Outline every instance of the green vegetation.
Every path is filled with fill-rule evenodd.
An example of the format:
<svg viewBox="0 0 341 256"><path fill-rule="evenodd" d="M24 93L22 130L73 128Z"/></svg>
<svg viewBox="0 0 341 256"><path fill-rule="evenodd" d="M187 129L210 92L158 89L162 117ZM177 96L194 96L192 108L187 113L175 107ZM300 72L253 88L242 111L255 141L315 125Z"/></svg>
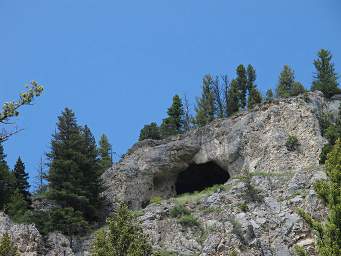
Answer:
<svg viewBox="0 0 341 256"><path fill-rule="evenodd" d="M157 140L161 139L160 129L155 122L153 122L147 125L146 125L141 129L139 137L139 141L145 140L146 139L150 139Z"/></svg>
<svg viewBox="0 0 341 256"><path fill-rule="evenodd" d="M7 234L5 234L1 237L0 242L0 256L19 256L19 255L18 251L16 247L11 240L10 236Z"/></svg>
<svg viewBox="0 0 341 256"><path fill-rule="evenodd" d="M320 256L341 255L341 183L341 139L339 138L336 142L331 152L327 155L327 159L325 163L326 173L327 171L328 180L320 180L314 186L317 193L326 203L328 210L328 218L324 221L319 221L315 219L310 215L299 208L299 213L317 233L317 248Z"/></svg>
<svg viewBox="0 0 341 256"><path fill-rule="evenodd" d="M314 61L314 65L316 69L316 71L311 89L312 91L317 90L323 92L325 96L329 98L336 94L341 92L339 88L338 87L338 80L337 82L338 77L335 71L334 65L331 60L332 60L332 55L328 50L322 49L318 52L318 58Z"/></svg>
<svg viewBox="0 0 341 256"><path fill-rule="evenodd" d="M304 86L300 83L296 81L295 82L295 77L294 72L288 65L284 65L283 71L280 74L279 80L276 91L278 97L285 98L298 95L305 92Z"/></svg>
<svg viewBox="0 0 341 256"><path fill-rule="evenodd" d="M159 196L153 196L152 198L151 196L150 203L155 204L161 204L162 198Z"/></svg>
<svg viewBox="0 0 341 256"><path fill-rule="evenodd" d="M92 256L143 256L151 255L152 249L150 245L147 240L147 237L143 233L141 228L136 221L132 212L128 210L127 205L121 204L114 216L108 218L107 223L109 228L108 231L102 230L98 231L95 240L92 245Z"/></svg>
<svg viewBox="0 0 341 256"><path fill-rule="evenodd" d="M108 137L104 134L101 135L99 142L99 146L98 150L99 156L99 162L101 173L103 173L103 172L111 167L113 163L112 158L112 146L109 142L109 141Z"/></svg>
<svg viewBox="0 0 341 256"><path fill-rule="evenodd" d="M30 200L31 195L29 191L29 187L30 187L28 180L28 173L25 172L25 166L20 157L19 157L15 165L13 172L15 179L15 186L19 193L23 196L24 200L28 203L30 203L31 199Z"/></svg>
<svg viewBox="0 0 341 256"><path fill-rule="evenodd" d="M297 149L299 146L300 145L298 140L296 136L294 136L290 135L287 140L285 145L288 151L293 151L297 150Z"/></svg>
<svg viewBox="0 0 341 256"><path fill-rule="evenodd" d="M301 246L295 245L294 248L294 252L296 256L308 256L308 254L305 250L303 246Z"/></svg>
<svg viewBox="0 0 341 256"><path fill-rule="evenodd" d="M181 216L190 214L190 212L185 206L180 204L176 204L170 211L170 216L174 218L177 218Z"/></svg>
<svg viewBox="0 0 341 256"><path fill-rule="evenodd" d="M187 227L199 227L200 225L200 224L196 218L190 214L186 214L186 215L181 216L178 221L182 226Z"/></svg>

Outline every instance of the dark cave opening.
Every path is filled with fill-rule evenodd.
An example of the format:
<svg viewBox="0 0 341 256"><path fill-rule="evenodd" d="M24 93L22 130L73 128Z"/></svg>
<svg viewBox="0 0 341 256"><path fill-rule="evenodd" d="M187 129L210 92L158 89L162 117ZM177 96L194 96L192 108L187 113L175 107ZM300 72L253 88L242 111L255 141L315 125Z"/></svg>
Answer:
<svg viewBox="0 0 341 256"><path fill-rule="evenodd" d="M230 177L229 173L225 170L215 163L211 161L203 164L192 164L185 170L178 175L175 186L176 191L177 195L185 193L191 193L195 191L201 191L207 188L217 184L224 184Z"/></svg>

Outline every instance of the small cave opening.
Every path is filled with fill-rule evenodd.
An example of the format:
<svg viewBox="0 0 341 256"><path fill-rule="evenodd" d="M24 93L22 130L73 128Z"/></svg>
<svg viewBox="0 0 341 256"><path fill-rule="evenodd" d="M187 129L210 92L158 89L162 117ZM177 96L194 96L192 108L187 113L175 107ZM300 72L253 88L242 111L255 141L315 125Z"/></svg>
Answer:
<svg viewBox="0 0 341 256"><path fill-rule="evenodd" d="M201 191L207 188L217 184L224 184L230 177L229 173L214 162L212 161L202 164L192 164L186 169L178 175L175 185L176 194L178 195L186 193L191 193L195 191Z"/></svg>

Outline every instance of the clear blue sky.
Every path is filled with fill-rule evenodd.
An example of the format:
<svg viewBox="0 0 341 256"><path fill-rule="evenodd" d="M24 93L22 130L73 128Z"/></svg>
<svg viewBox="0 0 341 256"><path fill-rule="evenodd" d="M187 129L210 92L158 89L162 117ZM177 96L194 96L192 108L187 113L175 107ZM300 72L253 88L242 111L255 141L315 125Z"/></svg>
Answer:
<svg viewBox="0 0 341 256"><path fill-rule="evenodd" d="M337 72L341 74L341 2L337 0L307 0L303 1L291 0L280 1L244 0L233 1L221 0L147 0L143 1L89 0L21 0L0 0L0 102L15 98L26 82L36 80L46 87L44 95L36 101L34 106L25 108L17 123L24 130L5 144L9 165L13 166L16 158L21 155L31 176L33 176L41 155L48 151L51 135L54 131L57 117L66 105L74 110L81 124L88 124L98 139L102 132L108 135L115 151L122 154L137 140L139 132L144 124L164 118L173 95L186 93L192 102L200 94L201 80L205 73L234 75L234 69L239 64L253 64L257 72L257 83L263 92L270 87L274 88L283 65L288 64L294 68L297 77L306 87L310 87L313 71L312 62L319 48L326 48L332 51Z"/></svg>

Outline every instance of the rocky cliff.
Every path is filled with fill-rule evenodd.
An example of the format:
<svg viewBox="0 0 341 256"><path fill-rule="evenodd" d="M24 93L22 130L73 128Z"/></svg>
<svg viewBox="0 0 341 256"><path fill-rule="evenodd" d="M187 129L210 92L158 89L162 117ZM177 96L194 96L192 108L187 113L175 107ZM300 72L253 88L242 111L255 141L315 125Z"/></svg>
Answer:
<svg viewBox="0 0 341 256"><path fill-rule="evenodd" d="M309 251L309 255L315 255L313 234L296 212L297 207L303 208L318 218L324 218L326 214L325 209L314 192L313 184L316 180L326 178L323 166L319 165L319 154L326 141L321 135L319 120L323 112L330 112L336 114L341 99L327 100L318 92L260 105L250 112L242 112L230 118L217 120L206 126L183 134L159 141L147 140L135 144L121 160L103 174L102 178L106 186L106 190L103 194L107 201L109 210L113 209L118 201L125 201L138 214L145 233L149 235L153 247L166 255L293 255L294 245L302 245ZM9 233L17 245L22 255L67 255L74 255L66 238L59 234L50 234L46 239L42 237L33 225L18 225L11 222L5 215L0 214L0 234ZM290 136L298 138L298 147L290 151L285 144ZM88 255L89 240L79 246L82 250L75 255Z"/></svg>

